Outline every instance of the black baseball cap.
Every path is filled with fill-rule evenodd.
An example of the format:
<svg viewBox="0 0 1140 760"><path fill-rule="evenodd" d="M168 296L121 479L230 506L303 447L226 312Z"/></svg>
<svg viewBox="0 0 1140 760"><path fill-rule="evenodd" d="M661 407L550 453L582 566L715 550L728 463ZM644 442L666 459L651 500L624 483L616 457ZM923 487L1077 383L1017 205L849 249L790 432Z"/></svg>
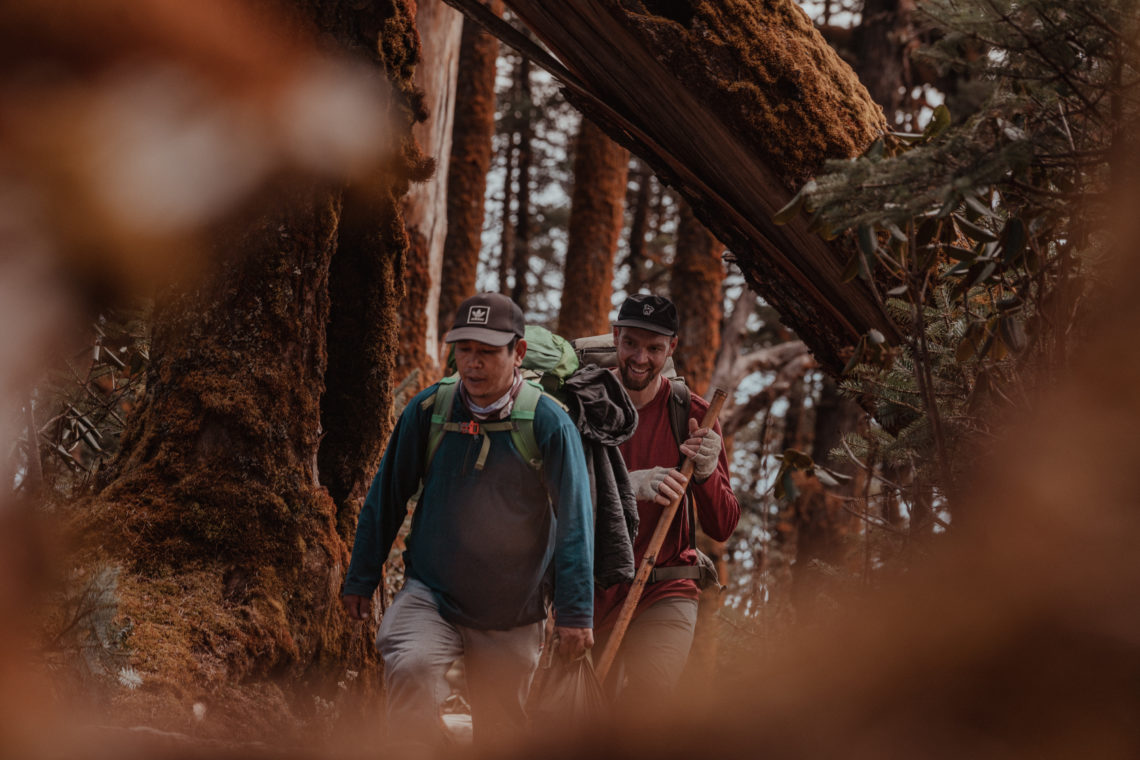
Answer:
<svg viewBox="0 0 1140 760"><path fill-rule="evenodd" d="M669 336L675 336L678 331L678 318L676 308L672 301L665 297L644 293L638 293L628 297L620 307L617 320L612 325L616 327L634 327Z"/></svg>
<svg viewBox="0 0 1140 760"><path fill-rule="evenodd" d="M507 345L514 337L523 338L525 334L525 320L521 308L506 296L496 293L482 293L471 297L462 302L458 308L452 328L444 337L445 343L452 343L464 340L473 340L493 346Z"/></svg>

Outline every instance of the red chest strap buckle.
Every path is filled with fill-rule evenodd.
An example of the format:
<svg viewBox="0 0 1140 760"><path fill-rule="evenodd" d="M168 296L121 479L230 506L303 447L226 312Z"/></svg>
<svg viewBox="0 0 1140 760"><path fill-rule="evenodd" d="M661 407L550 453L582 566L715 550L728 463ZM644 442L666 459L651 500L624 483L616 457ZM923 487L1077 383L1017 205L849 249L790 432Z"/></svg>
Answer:
<svg viewBox="0 0 1140 760"><path fill-rule="evenodd" d="M459 432L471 435L480 435L480 423L472 421L470 422L463 422L459 424Z"/></svg>

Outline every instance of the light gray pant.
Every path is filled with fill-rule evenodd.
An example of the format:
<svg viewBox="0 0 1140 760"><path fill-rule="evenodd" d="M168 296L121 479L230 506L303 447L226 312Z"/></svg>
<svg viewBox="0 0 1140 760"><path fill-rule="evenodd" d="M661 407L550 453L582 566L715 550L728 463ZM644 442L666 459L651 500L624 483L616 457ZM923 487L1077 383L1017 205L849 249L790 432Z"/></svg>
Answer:
<svg viewBox="0 0 1140 760"><path fill-rule="evenodd" d="M410 577L383 617L375 643L384 662L389 735L394 741L437 744L444 740L439 707L451 691L444 675L458 657L464 657L474 736L477 742L505 731L518 731L525 727L524 704L538 660L543 630L542 622L505 630L480 630L452 624L441 617L436 600L428 587Z"/></svg>
<svg viewBox="0 0 1140 760"><path fill-rule="evenodd" d="M698 600L670 597L658 601L640 612L630 624L620 645L607 687L610 693L616 694L619 704L638 704L644 700L667 695L673 690L681 676L693 642L698 610ZM595 651L603 651L609 637L609 631L600 638Z"/></svg>

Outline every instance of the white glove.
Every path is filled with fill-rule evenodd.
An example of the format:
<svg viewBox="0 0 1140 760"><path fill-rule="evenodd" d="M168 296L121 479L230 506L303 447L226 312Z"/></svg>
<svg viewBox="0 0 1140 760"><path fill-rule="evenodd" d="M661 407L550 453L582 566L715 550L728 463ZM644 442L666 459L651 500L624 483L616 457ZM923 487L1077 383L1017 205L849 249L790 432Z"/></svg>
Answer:
<svg viewBox="0 0 1140 760"><path fill-rule="evenodd" d="M674 469L658 466L650 469L630 471L629 475L635 498L639 501L653 501L657 499L662 484Z"/></svg>
<svg viewBox="0 0 1140 760"><path fill-rule="evenodd" d="M694 462L694 478L699 481L703 481L712 475L717 466L722 444L721 436L711 428L704 429L704 433L698 436L698 429L696 420L690 419L690 437L680 448L682 452Z"/></svg>
<svg viewBox="0 0 1140 760"><path fill-rule="evenodd" d="M629 475L635 498L639 501L652 501L655 497L660 486L670 469L663 467L655 467L650 469L631 471Z"/></svg>

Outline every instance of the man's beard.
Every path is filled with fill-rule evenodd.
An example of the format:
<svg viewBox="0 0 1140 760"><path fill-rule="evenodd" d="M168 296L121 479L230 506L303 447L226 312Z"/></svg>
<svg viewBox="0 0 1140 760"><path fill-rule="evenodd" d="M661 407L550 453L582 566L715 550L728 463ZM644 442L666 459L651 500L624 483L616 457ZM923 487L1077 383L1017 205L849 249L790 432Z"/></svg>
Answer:
<svg viewBox="0 0 1140 760"><path fill-rule="evenodd" d="M649 386L658 376L658 372L650 372L643 381L634 379L628 372L628 365L621 364L619 369L623 385L629 390L638 391L643 390Z"/></svg>

